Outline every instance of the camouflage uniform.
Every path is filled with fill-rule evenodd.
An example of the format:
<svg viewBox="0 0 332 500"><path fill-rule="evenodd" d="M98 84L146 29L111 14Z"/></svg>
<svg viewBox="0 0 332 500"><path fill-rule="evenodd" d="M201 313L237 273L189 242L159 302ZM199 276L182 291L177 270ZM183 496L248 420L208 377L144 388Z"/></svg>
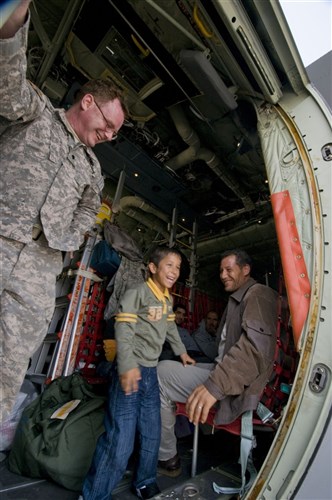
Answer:
<svg viewBox="0 0 332 500"><path fill-rule="evenodd" d="M96 214L100 206L100 194L103 184L99 162L90 148L81 143L67 121L63 110L54 109L47 97L25 78L26 70L26 51L28 22L10 39L0 40L0 144L2 173L0 182L1 204L1 306L1 389L0 396L4 420L8 415L24 377L29 357L39 346L47 332L47 328L54 308L55 280L62 267L61 251L75 251L82 244L85 232L94 224ZM39 235L37 227L41 228L43 234ZM39 237L35 242L32 235Z"/></svg>

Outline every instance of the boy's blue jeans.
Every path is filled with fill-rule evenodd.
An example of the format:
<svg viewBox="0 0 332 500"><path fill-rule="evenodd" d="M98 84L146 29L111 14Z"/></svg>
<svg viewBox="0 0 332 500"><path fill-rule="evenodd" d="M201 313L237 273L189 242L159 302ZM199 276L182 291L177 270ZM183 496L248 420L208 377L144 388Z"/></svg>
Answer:
<svg viewBox="0 0 332 500"><path fill-rule="evenodd" d="M85 479L83 487L83 494L84 500L110 500L112 492L125 473L128 461L133 451L135 440L136 430L139 438L139 454L137 468L133 483L137 489L156 481L158 454L160 442L160 403L159 390L156 367L149 368L140 366L141 376L138 392L126 396L121 387L118 376L115 369L110 387L106 413L104 422L105 432L99 438L90 469Z"/></svg>

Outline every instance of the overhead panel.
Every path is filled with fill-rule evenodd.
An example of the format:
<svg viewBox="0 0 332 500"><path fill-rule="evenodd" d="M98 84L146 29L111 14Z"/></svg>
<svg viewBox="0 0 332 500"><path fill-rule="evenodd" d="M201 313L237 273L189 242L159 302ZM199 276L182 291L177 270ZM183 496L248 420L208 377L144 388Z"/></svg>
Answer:
<svg viewBox="0 0 332 500"><path fill-rule="evenodd" d="M223 81L203 51L191 50L182 50L180 53L180 59L183 65L191 75L197 86L201 90L203 94L207 95L214 104L222 114L237 108L237 103L233 95L227 88Z"/></svg>
<svg viewBox="0 0 332 500"><path fill-rule="evenodd" d="M304 87L308 82L308 78L296 44L291 33L283 12L281 5L277 2L263 2L260 0L254 0L253 3L262 21L262 25L266 28L269 37L273 45L275 54L277 54L282 69L286 75L294 91L298 94L303 91ZM275 28L277 24L278 29Z"/></svg>
<svg viewBox="0 0 332 500"><path fill-rule="evenodd" d="M146 200L153 201L155 206L166 214L170 215L173 208L177 206L180 214L190 223L200 215L194 213L191 207L180 199L186 193L187 189L180 179L178 180L167 171L157 162L152 159L140 148L126 139L124 136L113 144L107 143L100 144L95 147L95 151L102 166L103 173L117 181L122 170L126 171L126 187L134 193Z"/></svg>
<svg viewBox="0 0 332 500"><path fill-rule="evenodd" d="M119 32L114 26L112 26L95 52L95 55L102 59L105 64L115 70L121 79L125 81L127 86L132 87L137 93L150 81L155 78L155 74L153 72L144 62L144 58L138 50L134 51L132 47L124 37Z"/></svg>
<svg viewBox="0 0 332 500"><path fill-rule="evenodd" d="M135 37L134 43L137 49L137 42L142 45L142 50L145 51L147 57L146 62L152 70L165 84L162 90L162 100L159 98L159 106L167 107L185 98L191 98L198 94L198 90L186 74L179 66L173 57L137 14L128 2L123 0L108 0L116 13L121 19L124 31L131 40ZM157 104L155 100L153 104Z"/></svg>
<svg viewBox="0 0 332 500"><path fill-rule="evenodd" d="M233 2L221 0L215 0L213 5L220 16L232 39L247 65L261 92L267 100L273 103L277 103L282 96L280 81L272 64L247 14L243 8L240 2Z"/></svg>

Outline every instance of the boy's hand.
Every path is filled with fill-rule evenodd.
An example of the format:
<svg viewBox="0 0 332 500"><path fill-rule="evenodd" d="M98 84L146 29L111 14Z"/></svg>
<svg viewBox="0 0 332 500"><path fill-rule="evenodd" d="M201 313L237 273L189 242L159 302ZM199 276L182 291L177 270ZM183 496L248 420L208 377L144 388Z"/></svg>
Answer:
<svg viewBox="0 0 332 500"><path fill-rule="evenodd" d="M133 393L138 391L138 383L140 379L141 381L141 374L139 368L134 368L130 370L119 376L120 380L121 386L126 395L129 395Z"/></svg>
<svg viewBox="0 0 332 500"><path fill-rule="evenodd" d="M197 364L195 363L197 362L186 353L185 353L181 355L180 356L181 360L184 366L187 366L188 364L193 365Z"/></svg>

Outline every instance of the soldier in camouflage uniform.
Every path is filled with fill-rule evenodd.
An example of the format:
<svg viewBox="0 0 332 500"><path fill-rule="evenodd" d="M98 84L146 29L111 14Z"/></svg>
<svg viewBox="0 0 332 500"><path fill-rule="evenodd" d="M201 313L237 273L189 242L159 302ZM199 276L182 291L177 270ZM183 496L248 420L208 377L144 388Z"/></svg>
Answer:
<svg viewBox="0 0 332 500"><path fill-rule="evenodd" d="M55 281L62 268L62 251L76 251L84 240L84 234L93 226L96 214L100 206L100 194L104 184L99 163L91 148L98 143L114 139L125 118L126 108L120 92L108 83L99 80L88 82L80 89L72 107L66 111L54 108L46 96L30 82L26 80L26 51L29 20L28 12L29 0L22 0L0 31L0 96L1 199L1 224L0 229L1 265L1 319L0 324L1 346L0 400L3 421L8 417L26 373L29 359L41 343L46 333L54 309L55 299Z"/></svg>

